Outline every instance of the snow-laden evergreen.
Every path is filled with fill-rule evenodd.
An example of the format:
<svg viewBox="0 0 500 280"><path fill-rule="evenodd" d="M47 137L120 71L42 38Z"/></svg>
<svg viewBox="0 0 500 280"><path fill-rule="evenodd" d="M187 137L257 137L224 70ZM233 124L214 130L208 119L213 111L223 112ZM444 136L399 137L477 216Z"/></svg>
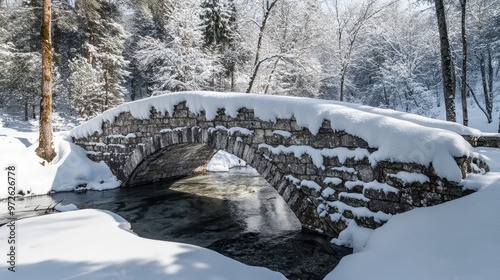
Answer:
<svg viewBox="0 0 500 280"><path fill-rule="evenodd" d="M72 60L69 62L70 75L68 79L68 88L69 90L71 103L78 114L79 119L84 121L96 116L102 111L102 102L101 97L103 85L102 78L104 72L99 65L93 66L87 62L87 58L80 57Z"/></svg>
<svg viewBox="0 0 500 280"><path fill-rule="evenodd" d="M203 52L203 41L202 20L201 16L203 11L198 1L191 0L178 3L173 5L165 16L173 20L169 20L165 26L165 30L169 35L165 38L156 38L148 36L140 39L137 50L134 55L139 64L139 69L152 74L148 78L151 85L150 89L153 93L159 91L199 90L197 89L207 88L213 73L220 71L214 63L218 56L212 57Z"/></svg>

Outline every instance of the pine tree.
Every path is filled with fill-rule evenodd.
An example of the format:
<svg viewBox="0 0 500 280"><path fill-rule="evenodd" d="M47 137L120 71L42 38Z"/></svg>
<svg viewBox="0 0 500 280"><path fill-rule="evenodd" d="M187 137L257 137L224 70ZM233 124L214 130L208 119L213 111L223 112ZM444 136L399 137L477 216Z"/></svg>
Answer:
<svg viewBox="0 0 500 280"><path fill-rule="evenodd" d="M203 27L204 47L222 50L231 42L233 37L231 27L231 13L232 11L227 8L234 7L231 0L226 4L220 0L206 0L201 4L204 11L202 15L203 21L202 25Z"/></svg>
<svg viewBox="0 0 500 280"><path fill-rule="evenodd" d="M124 100L124 94L126 90L123 86L125 79L130 73L126 70L128 63L123 56L124 46L126 37L125 32L122 26L113 20L119 16L116 6L108 4L103 6L103 17L110 18L111 20L104 21L104 30L102 38L97 45L99 50L96 56L98 61L102 64L104 83L104 99L102 109L103 111L121 104Z"/></svg>
<svg viewBox="0 0 500 280"><path fill-rule="evenodd" d="M74 109L78 112L78 119L82 122L94 117L102 111L102 97L104 84L102 80L104 71L98 66L96 67L88 63L86 58L82 57L76 57L69 62L70 75L68 80L69 96Z"/></svg>
<svg viewBox="0 0 500 280"><path fill-rule="evenodd" d="M103 85L101 93L101 97L98 102L100 106L94 108L99 108L98 113L118 105L124 101L124 94L126 90L123 85L128 74L126 67L128 63L123 56L124 46L126 35L123 27L116 22L120 16L118 8L114 2L99 0L82 0L77 3L76 8L80 16L79 20L84 29L83 39L84 41L82 51L87 60L87 63L95 67L100 72L98 68L102 69L102 76Z"/></svg>
<svg viewBox="0 0 500 280"><path fill-rule="evenodd" d="M203 47L202 18L201 19L202 9L198 2L194 0L182 2L171 5L170 10L166 16L170 19L164 28L169 36L166 38L155 38L148 36L141 39L134 56L139 63L139 70L152 74L147 78L152 85L150 89L152 92L209 89L209 82L212 76L212 73L220 71L216 63L218 58L209 56L204 52Z"/></svg>
<svg viewBox="0 0 500 280"><path fill-rule="evenodd" d="M250 51L242 44L242 40L238 33L237 16L236 6L233 0L205 0L202 5L204 9L203 18L203 28L204 46L211 56L217 56L220 61L216 61L222 68L222 72L214 73L213 80L220 80L219 85L215 85L216 81L212 81L213 86L217 89L226 89L235 90L235 76L238 66L242 65L250 59ZM222 79L229 78L229 86L226 86L227 83Z"/></svg>

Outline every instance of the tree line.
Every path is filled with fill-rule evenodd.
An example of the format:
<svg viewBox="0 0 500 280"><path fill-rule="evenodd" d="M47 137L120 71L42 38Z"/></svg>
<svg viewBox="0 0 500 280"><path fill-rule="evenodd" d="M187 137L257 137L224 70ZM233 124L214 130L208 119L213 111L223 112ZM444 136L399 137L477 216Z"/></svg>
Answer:
<svg viewBox="0 0 500 280"><path fill-rule="evenodd" d="M313 97L360 103L430 116L434 114L431 109L444 104L448 107L461 97L465 109L469 106L466 97L471 97L490 123L499 89L500 55L500 0L424 1L351 0L170 0L52 0L52 88L55 111L73 115L83 121L123 102L174 91L193 90L231 91ZM42 75L40 33L42 18L42 0L0 0L0 107L23 112L26 119L36 117L41 91ZM447 119L454 121L455 108L447 110ZM449 44L443 47L445 36ZM442 65L442 57L448 59Z"/></svg>

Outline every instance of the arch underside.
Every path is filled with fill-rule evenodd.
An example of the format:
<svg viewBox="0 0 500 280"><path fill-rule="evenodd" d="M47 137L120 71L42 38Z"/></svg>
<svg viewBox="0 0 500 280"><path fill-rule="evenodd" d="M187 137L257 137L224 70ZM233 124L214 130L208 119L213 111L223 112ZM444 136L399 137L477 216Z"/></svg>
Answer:
<svg viewBox="0 0 500 280"><path fill-rule="evenodd" d="M202 173L205 169L209 161L217 151L205 144L176 144L161 149L155 152L140 163L132 173L124 185L128 187L153 183L166 180L170 180L194 174Z"/></svg>

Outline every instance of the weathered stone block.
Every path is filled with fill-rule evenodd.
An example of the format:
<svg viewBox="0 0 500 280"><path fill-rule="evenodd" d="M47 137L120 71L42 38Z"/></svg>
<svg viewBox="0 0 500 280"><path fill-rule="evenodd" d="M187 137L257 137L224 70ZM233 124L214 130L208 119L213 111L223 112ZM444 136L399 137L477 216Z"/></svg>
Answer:
<svg viewBox="0 0 500 280"><path fill-rule="evenodd" d="M368 204L368 209L376 213L377 212L379 211L390 214L395 214L405 212L406 210L403 204L396 202L372 199Z"/></svg>
<svg viewBox="0 0 500 280"><path fill-rule="evenodd" d="M375 180L375 177L374 172L371 166L369 165L361 164L363 165L359 165L355 168L358 173L358 178L362 181L366 182L370 182Z"/></svg>
<svg viewBox="0 0 500 280"><path fill-rule="evenodd" d="M354 207L367 207L368 205L368 201L365 200L352 197L339 195L339 201L340 201Z"/></svg>
<svg viewBox="0 0 500 280"><path fill-rule="evenodd" d="M353 213L351 213L353 212L349 210L345 210L342 214L342 216L346 218L347 219L354 219L355 217Z"/></svg>
<svg viewBox="0 0 500 280"><path fill-rule="evenodd" d="M400 200L400 193L390 192L384 192L383 190L373 189L364 189L363 192L366 197L375 200L382 200L386 201L399 202Z"/></svg>
<svg viewBox="0 0 500 280"><path fill-rule="evenodd" d="M299 174L307 174L306 171L306 166L303 164L297 164L293 163L288 165L289 169L292 173Z"/></svg>
<svg viewBox="0 0 500 280"><path fill-rule="evenodd" d="M421 200L420 202L422 206L430 206L439 204L444 202L442 196L442 195L432 192L421 192Z"/></svg>
<svg viewBox="0 0 500 280"><path fill-rule="evenodd" d="M358 225L364 227L368 228L375 229L383 225L386 221L374 221L376 220L372 217L355 217L354 219Z"/></svg>

